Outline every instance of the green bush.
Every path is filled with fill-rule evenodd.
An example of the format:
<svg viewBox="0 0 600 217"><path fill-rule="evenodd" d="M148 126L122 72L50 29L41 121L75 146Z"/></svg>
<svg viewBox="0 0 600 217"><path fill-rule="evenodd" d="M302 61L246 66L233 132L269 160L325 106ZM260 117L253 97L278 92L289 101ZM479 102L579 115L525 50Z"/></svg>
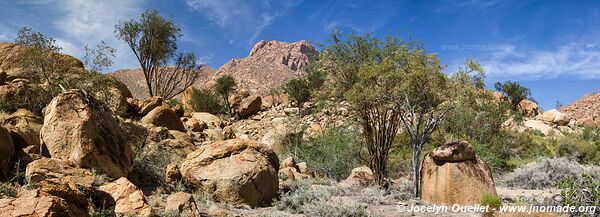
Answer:
<svg viewBox="0 0 600 217"><path fill-rule="evenodd" d="M292 146L292 153L297 160L306 162L312 168L321 174L337 180L345 179L350 173L353 168L360 166L364 164L360 159L362 148L360 138L356 133L345 128L331 128L303 143L299 138Z"/></svg>
<svg viewBox="0 0 600 217"><path fill-rule="evenodd" d="M216 93L220 95L224 103L227 107L230 112L232 112L231 107L228 100L231 93L234 89L236 85L235 79L232 76L228 75L224 75L220 77L219 77L216 82L214 86L214 89Z"/></svg>
<svg viewBox="0 0 600 217"><path fill-rule="evenodd" d="M108 209L98 209L100 210L96 210L92 213L92 217L113 217L117 216L114 210Z"/></svg>
<svg viewBox="0 0 600 217"><path fill-rule="evenodd" d="M589 164L600 165L600 141L593 142L584 138L590 135L566 134L564 136L552 141L552 145L555 151L555 155L561 157L566 157L575 159L579 162L585 164Z"/></svg>
<svg viewBox="0 0 600 217"><path fill-rule="evenodd" d="M311 91L309 82L305 79L292 79L284 86L284 90L296 103L298 107L302 107L303 104L309 100L310 100L311 95Z"/></svg>
<svg viewBox="0 0 600 217"><path fill-rule="evenodd" d="M133 170L129 176L129 179L144 192L151 192L155 190L155 189L164 185L165 175L165 169L169 161L168 156L163 154L155 153L148 154L140 153L135 156L133 166Z"/></svg>
<svg viewBox="0 0 600 217"><path fill-rule="evenodd" d="M561 190L560 194L563 198L562 205L581 206L595 206L600 209L600 182L598 178L587 174L583 174L581 178L577 179L570 177L565 178L559 181L556 186ZM570 213L574 216L593 216L598 213ZM598 212L597 209L594 211Z"/></svg>
<svg viewBox="0 0 600 217"><path fill-rule="evenodd" d="M499 208L502 204L501 198L495 194L489 193L490 192L486 192L482 194L481 199L481 205L485 206L489 205L491 207L495 208Z"/></svg>
<svg viewBox="0 0 600 217"><path fill-rule="evenodd" d="M226 112L227 110L221 101L219 97L215 91L208 89L200 89L192 88L192 96L190 102L193 110L197 112L207 112L213 114L221 114Z"/></svg>
<svg viewBox="0 0 600 217"><path fill-rule="evenodd" d="M527 99L531 97L531 94L530 89L522 85L517 82L509 81L503 82L505 83L497 82L494 85L494 86L496 90L501 92L508 98L511 105L512 109L516 111L519 104L522 100Z"/></svg>

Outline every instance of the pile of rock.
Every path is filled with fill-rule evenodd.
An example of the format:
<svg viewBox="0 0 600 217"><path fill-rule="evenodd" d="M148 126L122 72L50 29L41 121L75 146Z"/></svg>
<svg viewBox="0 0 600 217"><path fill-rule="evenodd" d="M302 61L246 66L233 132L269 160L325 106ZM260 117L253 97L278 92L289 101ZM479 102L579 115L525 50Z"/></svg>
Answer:
<svg viewBox="0 0 600 217"><path fill-rule="evenodd" d="M293 181L314 178L314 172L308 166L306 162L296 163L293 157L289 157L285 159L280 163L279 176L280 188L286 184Z"/></svg>

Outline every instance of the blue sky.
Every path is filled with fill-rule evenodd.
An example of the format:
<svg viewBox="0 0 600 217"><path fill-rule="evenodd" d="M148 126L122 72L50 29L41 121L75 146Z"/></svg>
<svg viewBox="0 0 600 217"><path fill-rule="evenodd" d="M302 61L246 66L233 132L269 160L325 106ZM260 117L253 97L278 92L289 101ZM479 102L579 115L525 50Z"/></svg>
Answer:
<svg viewBox="0 0 600 217"><path fill-rule="evenodd" d="M338 28L344 32L364 33L371 32L378 36L400 33L404 36L422 40L429 52L437 53L443 63L447 65L445 72L452 73L467 57L481 61L487 71L488 88L496 81L512 80L521 82L532 89L533 96L544 109L552 109L557 101L567 104L587 93L599 91L600 87L600 27L600 1L468 0L397 1L343 0L333 1L287 0L51 0L0 0L0 41L12 41L20 26L27 26L56 38L65 53L81 57L85 44L94 45L103 39L119 50L113 69L137 67L135 59L125 44L114 38L114 26L118 21L137 17L146 9L157 9L163 16L170 16L182 26L184 36L180 39L179 50L196 52L201 62L217 68L232 58L246 56L257 40L274 40L289 41L306 40L318 43L326 43L331 29Z"/></svg>

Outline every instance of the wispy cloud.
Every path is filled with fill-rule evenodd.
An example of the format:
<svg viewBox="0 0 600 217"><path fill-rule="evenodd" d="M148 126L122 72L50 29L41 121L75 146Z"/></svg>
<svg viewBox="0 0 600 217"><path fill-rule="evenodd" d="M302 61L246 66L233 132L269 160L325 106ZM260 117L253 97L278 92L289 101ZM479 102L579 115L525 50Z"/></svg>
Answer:
<svg viewBox="0 0 600 217"><path fill-rule="evenodd" d="M56 10L60 11L63 15L57 18L53 23L54 27L60 32L60 36L56 40L63 43L64 52L80 57L82 56L85 45L94 46L102 40L118 49L116 55L120 57L116 59L114 68L118 68L130 66L135 63L135 59L126 45L115 38L114 27L120 20L126 20L139 15L141 10L141 0L130 0L126 1L118 0L90 1L84 0L65 0L56 5Z"/></svg>
<svg viewBox="0 0 600 217"><path fill-rule="evenodd" d="M489 76L493 77L517 80L532 80L554 78L561 76L571 76L578 77L583 79L600 78L600 44L570 43L553 49L524 51L518 50L512 47L494 52L490 57L483 59L482 63L487 70Z"/></svg>
<svg viewBox="0 0 600 217"><path fill-rule="evenodd" d="M344 1L332 1L325 5L308 16L309 21L319 19L322 24L323 31L330 32L336 28L348 28L359 33L374 32L390 21L390 19L396 15L398 11L397 9L400 3L397 1L371 1L348 0ZM358 14L369 17L369 19L362 19L356 16Z"/></svg>
<svg viewBox="0 0 600 217"><path fill-rule="evenodd" d="M187 5L196 11L202 12L207 18L219 27L226 30L228 39L230 43L235 43L240 41L250 46L256 39L260 35L262 31L273 23L275 19L285 14L291 8L302 2L298 0L270 1L266 0L254 5L247 1L241 0L186 0Z"/></svg>
<svg viewBox="0 0 600 217"><path fill-rule="evenodd" d="M115 39L114 26L121 20L129 19L139 15L144 0L105 0L99 1L77 0L21 0L10 6L0 1L0 13L3 17L0 21L0 41L13 41L20 26L27 26L56 39L57 44L63 48L62 52L79 58L83 57L85 45L94 46L102 40L118 50L113 69L133 66L136 62L128 47ZM23 16L23 14L38 14L38 16Z"/></svg>

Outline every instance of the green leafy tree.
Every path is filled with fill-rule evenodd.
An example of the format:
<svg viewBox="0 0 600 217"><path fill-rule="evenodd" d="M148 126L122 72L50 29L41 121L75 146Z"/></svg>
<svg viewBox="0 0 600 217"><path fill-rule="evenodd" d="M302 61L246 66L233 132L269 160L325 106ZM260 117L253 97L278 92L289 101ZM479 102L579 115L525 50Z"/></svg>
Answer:
<svg viewBox="0 0 600 217"><path fill-rule="evenodd" d="M422 165L421 156L422 149L429 141L433 133L444 120L446 114L453 108L453 103L449 102L448 80L445 74L441 73L442 68L436 55L425 53L422 43L414 42L407 45L394 54L400 58L395 65L401 73L397 89L399 98L396 101L397 110L404 129L409 136L412 149L414 186L413 187L415 197L420 197L420 184L421 178L420 173Z"/></svg>
<svg viewBox="0 0 600 217"><path fill-rule="evenodd" d="M308 75L304 78L292 79L284 86L284 90L296 103L298 108L302 108L303 104L313 98L316 92L324 85L325 81L325 72L320 68L321 64L317 60L312 60L303 69Z"/></svg>
<svg viewBox="0 0 600 217"><path fill-rule="evenodd" d="M40 32L35 31L30 28L24 27L19 30L15 42L24 46L24 53L22 54L21 65L27 76L35 80L43 80L53 87L61 86L60 83L60 76L65 69L66 71L66 65L61 58L57 57L62 49L61 47L56 44L56 40L51 37L47 37Z"/></svg>
<svg viewBox="0 0 600 217"><path fill-rule="evenodd" d="M509 81L507 81L503 83L497 81L494 85L495 89L500 92L507 97L510 103L513 110L517 110L518 107L520 102L531 97L530 89L524 86L523 86L517 82Z"/></svg>
<svg viewBox="0 0 600 217"><path fill-rule="evenodd" d="M192 88L192 96L190 102L193 110L197 112L207 112L213 114L221 114L226 112L226 107L221 104L219 95L214 90L210 89L200 89Z"/></svg>
<svg viewBox="0 0 600 217"><path fill-rule="evenodd" d="M176 54L177 48L177 39L182 36L180 27L174 23L172 19L167 19L158 14L157 10L149 10L142 13L139 20L132 20L121 22L115 26L115 31L118 39L123 40L130 47L137 59L144 75L150 96L160 96L169 99L179 94L194 83L199 76L196 54L190 53L180 54ZM175 62L171 67L166 65Z"/></svg>
<svg viewBox="0 0 600 217"><path fill-rule="evenodd" d="M284 91L296 102L297 106L297 107L301 108L304 103L310 100L311 94L311 89L309 83L306 79L291 79L284 87Z"/></svg>
<svg viewBox="0 0 600 217"><path fill-rule="evenodd" d="M113 59L117 50L108 45L107 45L105 41L101 41L95 48L90 48L87 44L85 47L84 65L85 65L87 69L93 72L101 72L106 69L113 65Z"/></svg>
<svg viewBox="0 0 600 217"><path fill-rule="evenodd" d="M345 92L351 89L358 79L358 72L360 67L364 64L370 62L374 59L381 59L380 50L378 46L380 42L378 39L369 34L362 36L350 34L344 37L339 30L332 34L330 41L331 44L325 48L319 57L321 65L326 75L331 75L330 87L334 96L343 96Z"/></svg>
<svg viewBox="0 0 600 217"><path fill-rule="evenodd" d="M215 91L222 97L223 101L227 108L229 112L229 113L233 115L233 110L232 105L229 104L229 97L236 85L235 79L232 76L228 75L224 75L217 79L217 80L214 86Z"/></svg>
<svg viewBox="0 0 600 217"><path fill-rule="evenodd" d="M333 86L335 93L343 93L352 105L354 110L359 114L362 128L370 159L370 166L374 173L375 181L380 185L385 185L385 181L388 155L395 137L399 130L403 128L409 136L413 154L414 192L415 196L419 196L421 160L421 150L452 107L448 100L448 78L441 72L442 68L437 57L433 54L426 53L421 42L415 41L403 41L395 37L388 37L383 41L372 37L368 34L364 36L349 35L344 41L338 34L333 34L334 45L323 50L322 64L334 82L345 81Z"/></svg>

